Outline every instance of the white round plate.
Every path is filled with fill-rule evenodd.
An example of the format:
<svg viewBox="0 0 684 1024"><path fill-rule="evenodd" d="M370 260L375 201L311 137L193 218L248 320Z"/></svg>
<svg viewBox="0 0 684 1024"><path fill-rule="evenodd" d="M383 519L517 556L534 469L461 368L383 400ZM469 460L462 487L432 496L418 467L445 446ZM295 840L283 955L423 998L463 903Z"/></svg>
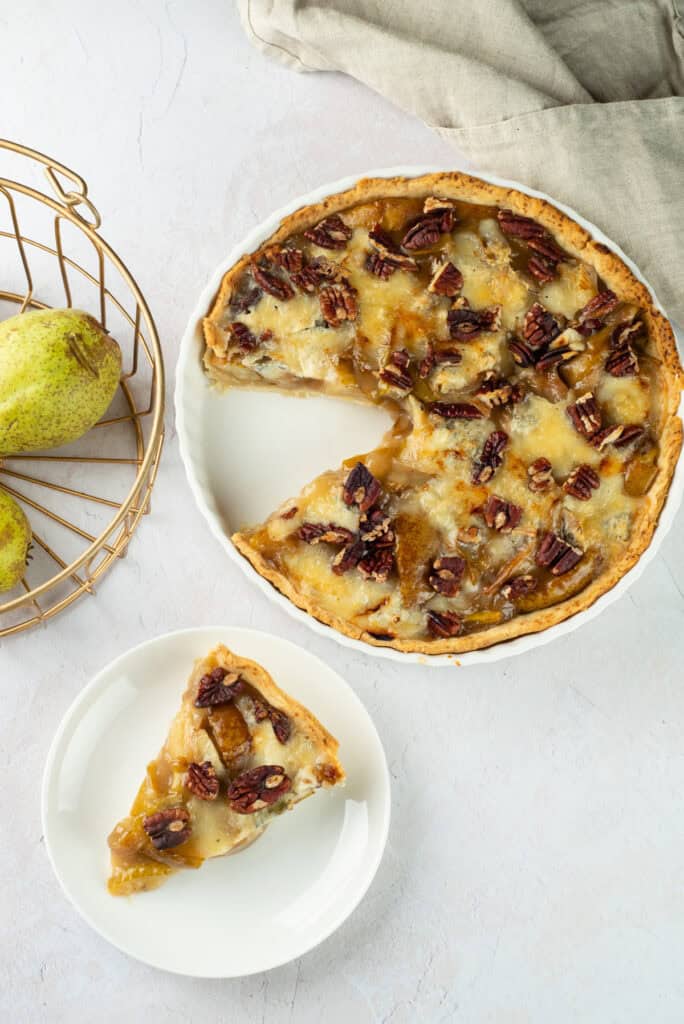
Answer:
<svg viewBox="0 0 684 1024"><path fill-rule="evenodd" d="M390 813L389 775L381 742L366 709L346 682L318 658L283 639L249 629L216 627L185 630L156 638L124 654L101 671L79 695L60 724L47 759L42 792L43 831L50 860L66 895L94 930L124 952L155 967L190 976L230 978L267 970L301 956L336 930L362 899L378 868L386 842ZM106 838L116 821L127 813L148 763L161 748L195 660L220 642L263 665L283 689L309 708L337 738L348 781L343 788L318 793L272 823L259 840L239 854L206 862L198 871L178 872L157 890L127 898L111 897L106 889L109 861Z"/></svg>
<svg viewBox="0 0 684 1024"><path fill-rule="evenodd" d="M323 471L337 466L344 458L373 449L391 421L381 410L321 395L300 400L274 392L233 389L223 393L211 387L200 363L203 348L201 321L212 302L225 272L246 252L252 252L276 230L281 220L296 210L354 185L360 177L415 176L459 167L398 167L370 171L322 186L273 213L232 249L210 277L190 318L183 337L177 370L175 402L180 450L189 484L200 511L227 554L271 600L319 633L364 653L403 662L416 662L433 666L479 664L497 661L527 651L573 631L608 607L638 578L655 554L671 525L684 493L684 457L680 461L650 546L633 568L611 589L586 610L550 628L477 651L456 655L425 656L372 645L347 637L303 612L265 580L234 547L229 536L239 528L265 519L282 501L297 494L304 484ZM543 198L565 212L601 242L613 249L651 292L657 306L662 310L651 288L629 258L602 231L565 204L520 183L469 170L486 181Z"/></svg>

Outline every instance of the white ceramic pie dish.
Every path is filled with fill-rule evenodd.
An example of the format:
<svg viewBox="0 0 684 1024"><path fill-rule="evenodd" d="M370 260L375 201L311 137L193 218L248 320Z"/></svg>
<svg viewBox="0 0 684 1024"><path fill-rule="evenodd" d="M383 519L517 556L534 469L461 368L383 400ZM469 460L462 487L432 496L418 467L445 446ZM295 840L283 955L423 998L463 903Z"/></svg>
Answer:
<svg viewBox="0 0 684 1024"><path fill-rule="evenodd" d="M180 451L192 493L210 528L228 555L267 597L319 633L358 650L397 661L444 666L490 663L523 653L565 635L589 621L624 594L656 554L675 517L684 493L684 461L681 456L649 548L619 582L587 609L539 633L530 634L477 651L456 655L424 655L375 646L347 637L299 609L257 573L235 547L229 537L237 529L265 518L286 498L296 494L305 483L324 470L336 467L342 459L374 447L390 421L381 410L324 396L302 399L266 391L233 390L222 393L212 388L200 364L203 348L201 324L225 273L244 253L257 249L276 229L283 218L301 207L351 187L361 177L419 176L448 168L407 166L373 170L328 184L296 199L270 216L234 246L209 279L190 318L181 342L177 372L175 402ZM650 291L658 308L663 310L650 286L630 259L602 231L571 208L547 195L517 183L484 173L468 171L496 185L514 188L554 204L617 254Z"/></svg>
<svg viewBox="0 0 684 1024"><path fill-rule="evenodd" d="M390 780L384 752L371 718L349 685L315 656L284 639L250 629L215 627L184 630L152 639L112 661L83 689L61 721L46 761L42 795L43 832L50 861L66 895L93 928L122 951L152 966L188 976L225 978L242 976L274 968L306 953L338 928L360 902L377 871L387 839L390 815ZM340 759L347 773L346 786L318 793L272 823L256 843L237 855L208 861L197 871L178 872L157 890L130 897L112 897L106 889L109 861L106 837L118 818L127 813L148 762L156 756L180 702L193 662L221 642L242 655L259 661L288 693L307 706L338 739Z"/></svg>

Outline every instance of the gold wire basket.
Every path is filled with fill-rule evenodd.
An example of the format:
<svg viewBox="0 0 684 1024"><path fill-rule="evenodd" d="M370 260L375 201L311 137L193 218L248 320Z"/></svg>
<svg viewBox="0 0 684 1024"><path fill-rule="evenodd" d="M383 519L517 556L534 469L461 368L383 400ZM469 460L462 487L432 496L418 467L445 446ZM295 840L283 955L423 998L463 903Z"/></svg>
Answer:
<svg viewBox="0 0 684 1024"><path fill-rule="evenodd" d="M124 366L117 394L105 417L79 441L62 448L0 459L0 486L20 503L32 524L33 543L26 573L17 590L0 596L0 638L46 621L84 594L93 593L95 582L125 551L142 516L148 513L163 442L164 386L163 358L155 325L143 295L123 262L98 234L101 218L88 195L87 183L70 169L44 155L10 141L0 140L0 175L17 173L15 178L0 176L0 319L31 309L71 306L91 312L121 345ZM54 195L47 195L25 182L28 169L38 185L46 176Z"/></svg>

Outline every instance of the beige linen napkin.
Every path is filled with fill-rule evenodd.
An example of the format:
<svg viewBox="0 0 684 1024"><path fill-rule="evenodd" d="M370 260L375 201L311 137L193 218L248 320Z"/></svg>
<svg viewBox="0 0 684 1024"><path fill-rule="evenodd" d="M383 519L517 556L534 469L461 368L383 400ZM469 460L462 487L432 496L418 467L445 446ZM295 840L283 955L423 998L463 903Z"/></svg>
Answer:
<svg viewBox="0 0 684 1024"><path fill-rule="evenodd" d="M598 225L634 259L671 315L684 324L684 18L678 9L681 0L291 0L238 0L245 31L261 51L299 71L345 71L422 119L466 154L476 168L521 181L568 203Z"/></svg>

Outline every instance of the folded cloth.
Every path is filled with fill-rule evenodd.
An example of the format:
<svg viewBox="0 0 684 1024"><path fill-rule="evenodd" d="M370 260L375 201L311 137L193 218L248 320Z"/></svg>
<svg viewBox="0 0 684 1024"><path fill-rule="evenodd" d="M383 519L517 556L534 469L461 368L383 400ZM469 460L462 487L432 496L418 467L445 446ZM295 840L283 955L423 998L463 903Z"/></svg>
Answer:
<svg viewBox="0 0 684 1024"><path fill-rule="evenodd" d="M597 224L634 259L671 315L684 324L684 32L683 0L470 0L238 0L245 31L261 51L299 71L345 71L417 116L458 147L477 168L517 180L557 197Z"/></svg>

